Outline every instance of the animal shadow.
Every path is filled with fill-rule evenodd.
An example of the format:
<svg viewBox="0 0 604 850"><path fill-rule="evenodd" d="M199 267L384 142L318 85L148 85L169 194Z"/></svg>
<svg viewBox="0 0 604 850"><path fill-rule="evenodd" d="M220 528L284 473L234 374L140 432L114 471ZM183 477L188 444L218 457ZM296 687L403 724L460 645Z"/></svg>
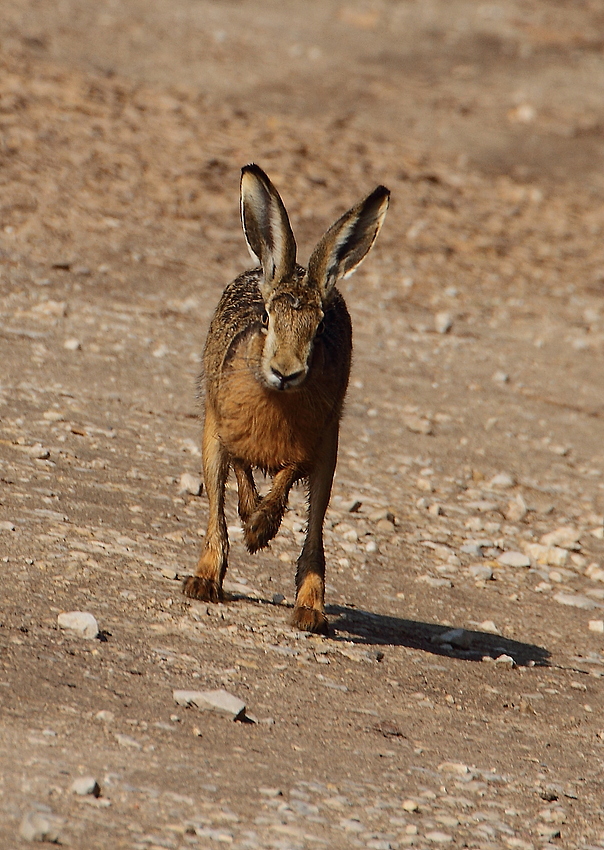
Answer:
<svg viewBox="0 0 604 850"><path fill-rule="evenodd" d="M453 627L383 615L347 606L331 605L327 609L336 639L346 639L366 645L377 646L387 645L404 646L438 655L472 661L480 661L486 656L496 659L503 655L511 657L517 666L549 666L550 652L542 647L505 638L495 634L465 629L453 629Z"/></svg>

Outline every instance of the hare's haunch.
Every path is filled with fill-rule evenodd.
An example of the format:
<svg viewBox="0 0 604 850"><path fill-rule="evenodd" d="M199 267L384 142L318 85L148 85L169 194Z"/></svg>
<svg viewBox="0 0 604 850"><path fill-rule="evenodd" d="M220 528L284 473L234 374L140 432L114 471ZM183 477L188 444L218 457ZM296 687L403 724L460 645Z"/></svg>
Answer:
<svg viewBox="0 0 604 850"><path fill-rule="evenodd" d="M261 267L242 274L225 289L211 323L204 352L205 414L203 437L203 469L209 504L209 519L204 548L194 576L186 578L182 590L190 597L215 602L223 599L222 586L227 567L228 540L224 511L225 486L230 466L235 471L238 487L238 506L248 550L253 553L266 546L279 530L292 484L302 479L307 482L309 502L307 535L297 563L294 626L310 632L328 633L324 608L324 574L323 523L330 496L337 455L339 423L350 372L352 345L351 322L344 300L335 286L337 280L352 273L370 250L381 228L389 204L389 191L382 185L341 217L324 235L310 257L307 270L296 263L296 244L282 199L264 172L255 164L241 170L241 214L245 238ZM253 468L272 474L273 482L270 492L261 498L254 483Z"/></svg>

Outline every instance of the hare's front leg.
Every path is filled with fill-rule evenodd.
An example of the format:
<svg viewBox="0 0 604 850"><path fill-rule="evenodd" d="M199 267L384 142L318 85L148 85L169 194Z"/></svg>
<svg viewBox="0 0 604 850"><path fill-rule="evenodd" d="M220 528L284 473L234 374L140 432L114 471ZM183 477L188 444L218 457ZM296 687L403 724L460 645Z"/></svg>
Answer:
<svg viewBox="0 0 604 850"><path fill-rule="evenodd" d="M195 575L187 577L183 584L183 594L203 601L220 602L223 598L222 584L227 567L228 547L228 537L224 512L225 496L225 487L228 474L229 460L227 453L219 439L215 414L208 403L205 416L202 449L202 456L205 485L209 503L209 519L203 552L198 562Z"/></svg>
<svg viewBox="0 0 604 850"><path fill-rule="evenodd" d="M280 527L287 504L289 492L293 484L301 475L296 467L286 467L275 474L271 490L258 503L257 507L244 522L244 538L248 551L252 554L266 546L276 535Z"/></svg>
<svg viewBox="0 0 604 850"><path fill-rule="evenodd" d="M329 501L337 457L339 423L335 421L326 432L319 458L309 476L309 508L307 533L305 542L297 563L296 584L296 598L292 620L292 624L300 630L321 634L328 634L328 622L324 612L325 560L323 542L323 523Z"/></svg>
<svg viewBox="0 0 604 850"><path fill-rule="evenodd" d="M238 459L233 459L232 464L237 480L238 490L238 512L243 524L247 523L250 517L257 509L262 499L258 494L251 466Z"/></svg>

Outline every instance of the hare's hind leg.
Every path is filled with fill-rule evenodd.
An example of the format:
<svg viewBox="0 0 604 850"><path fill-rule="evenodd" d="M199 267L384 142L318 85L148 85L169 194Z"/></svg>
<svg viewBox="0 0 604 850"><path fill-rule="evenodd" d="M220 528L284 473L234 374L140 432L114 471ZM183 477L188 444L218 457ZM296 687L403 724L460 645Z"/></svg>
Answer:
<svg viewBox="0 0 604 850"><path fill-rule="evenodd" d="M202 456L205 485L209 503L209 519L203 552L198 562L195 575L187 577L183 584L183 593L188 596L205 601L218 602L223 600L222 582L227 568L228 546L228 537L224 513L225 489L229 465L229 457L218 436L215 415L208 404L205 416L203 436Z"/></svg>
<svg viewBox="0 0 604 850"><path fill-rule="evenodd" d="M286 508L289 492L292 486L300 476L299 470L295 467L286 467L275 474L271 489L267 495L260 499L257 507L244 524L244 538L248 551L252 554L263 548L274 538L278 531Z"/></svg>
<svg viewBox="0 0 604 850"><path fill-rule="evenodd" d="M329 501L337 457L339 423L335 421L329 428L325 436L320 456L309 476L309 508L307 533L305 542L297 563L296 582L296 597L292 621L292 625L301 630L321 634L328 634L328 622L324 612L325 560L323 542L323 523Z"/></svg>
<svg viewBox="0 0 604 850"><path fill-rule="evenodd" d="M261 499L257 491L251 467L238 459L233 459L232 464L237 479L238 491L238 512L243 524L247 523L250 517L257 509L261 501Z"/></svg>

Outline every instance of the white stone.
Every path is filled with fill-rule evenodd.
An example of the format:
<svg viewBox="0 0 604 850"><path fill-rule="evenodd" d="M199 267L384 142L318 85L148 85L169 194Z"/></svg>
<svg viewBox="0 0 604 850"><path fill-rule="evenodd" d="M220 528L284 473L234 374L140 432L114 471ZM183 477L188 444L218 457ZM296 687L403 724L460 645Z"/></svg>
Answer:
<svg viewBox="0 0 604 850"><path fill-rule="evenodd" d="M246 704L240 699L223 689L207 691L174 690L173 694L173 698L178 705L187 706L194 706L202 710L220 713L231 717L235 720L242 719L245 715Z"/></svg>
<svg viewBox="0 0 604 850"><path fill-rule="evenodd" d="M97 798L100 794L100 786L96 779L92 776L83 776L75 779L70 786L70 790L75 794L82 796L92 795Z"/></svg>
<svg viewBox="0 0 604 850"><path fill-rule="evenodd" d="M189 494L195 496L201 496L203 486L201 476L186 472L181 475L179 483L179 494Z"/></svg>
<svg viewBox="0 0 604 850"><path fill-rule="evenodd" d="M493 569L487 564L473 564L468 567L468 572L470 576L477 580L487 581L493 579Z"/></svg>
<svg viewBox="0 0 604 850"><path fill-rule="evenodd" d="M438 766L438 770L442 772L450 773L458 775L466 775L470 773L470 769L467 765L463 763L451 762L443 762Z"/></svg>
<svg viewBox="0 0 604 850"><path fill-rule="evenodd" d="M446 631L432 638L432 642L442 644L447 643L455 647L466 649L470 646L472 638L470 633L461 628L457 628Z"/></svg>
<svg viewBox="0 0 604 850"><path fill-rule="evenodd" d="M86 639L95 639L99 633L99 628L96 618L91 614L87 612L74 611L59 614L57 620L59 627L64 630L70 633Z"/></svg>
<svg viewBox="0 0 604 850"><path fill-rule="evenodd" d="M50 812L33 811L26 814L21 822L19 830L19 835L24 839L31 842L46 842L58 844L60 841L60 834L64 821Z"/></svg>
<svg viewBox="0 0 604 850"><path fill-rule="evenodd" d="M452 327L453 323L453 319L452 315L448 312L440 312L435 315L434 320L435 328L438 334L446 334Z"/></svg>
<svg viewBox="0 0 604 850"><path fill-rule="evenodd" d="M518 493L513 500L509 501L504 513L506 519L511 522L517 522L523 520L528 511L526 504L521 494Z"/></svg>
<svg viewBox="0 0 604 850"><path fill-rule="evenodd" d="M590 620L588 626L589 624L589 630L595 632L600 633L604 633L604 620Z"/></svg>
<svg viewBox="0 0 604 850"><path fill-rule="evenodd" d="M585 610L592 610L596 608L602 608L603 606L592 599L586 596L579 594L566 593L562 592L558 592L552 598L560 604Z"/></svg>
<svg viewBox="0 0 604 850"><path fill-rule="evenodd" d="M487 486L491 488L508 489L514 487L516 483L514 478L509 474L504 472L496 475L489 481Z"/></svg>
<svg viewBox="0 0 604 850"><path fill-rule="evenodd" d="M515 662L513 658L506 654L502 654L495 659L496 665L507 668L512 668L515 666Z"/></svg>
<svg viewBox="0 0 604 850"><path fill-rule="evenodd" d="M407 429L415 433L426 435L431 435L433 429L432 424L428 419L415 415L407 415L403 417L403 422Z"/></svg>
<svg viewBox="0 0 604 850"><path fill-rule="evenodd" d="M63 346L66 350L72 351L76 351L81 350L82 344L80 340L76 338L69 338L64 341Z"/></svg>
<svg viewBox="0 0 604 850"><path fill-rule="evenodd" d="M137 740L131 736L125 734L117 733L115 737L119 745L128 748L140 750L142 749L142 744Z"/></svg>
<svg viewBox="0 0 604 850"><path fill-rule="evenodd" d="M410 799L406 799L402 804L402 809L407 812L412 813L418 811L419 806L417 802Z"/></svg>
<svg viewBox="0 0 604 850"><path fill-rule="evenodd" d="M485 620L479 624L479 628L483 631L493 634L501 634L495 623L491 620Z"/></svg>
<svg viewBox="0 0 604 850"><path fill-rule="evenodd" d="M499 563L505 566L516 567L530 567L530 558L524 553L517 551L510 550L502 553L497 559Z"/></svg>
<svg viewBox="0 0 604 850"><path fill-rule="evenodd" d="M9 521L0 521L0 531L15 531L15 527L13 523Z"/></svg>
<svg viewBox="0 0 604 850"><path fill-rule="evenodd" d="M557 528L553 531L543 535L540 540L541 543L548 546L559 546L568 549L575 549L579 548L578 543L580 536L580 532L575 528L567 526Z"/></svg>
<svg viewBox="0 0 604 850"><path fill-rule="evenodd" d="M438 830L434 830L427 833L425 833L425 838L430 841L435 843L442 844L448 843L453 840L452 836Z"/></svg>
<svg viewBox="0 0 604 850"><path fill-rule="evenodd" d="M551 546L540 543L529 543L525 545L525 550L528 556L539 564L561 567L565 566L569 558L569 554L568 550L557 546Z"/></svg>

